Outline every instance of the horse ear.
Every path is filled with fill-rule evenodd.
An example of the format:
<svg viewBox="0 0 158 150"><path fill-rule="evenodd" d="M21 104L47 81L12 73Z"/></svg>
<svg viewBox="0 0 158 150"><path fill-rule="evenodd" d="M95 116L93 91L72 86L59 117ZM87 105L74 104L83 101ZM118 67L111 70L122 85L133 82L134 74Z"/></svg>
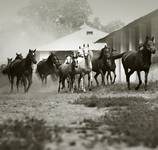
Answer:
<svg viewBox="0 0 158 150"><path fill-rule="evenodd" d="M152 40L155 44L155 37L153 35Z"/></svg>
<svg viewBox="0 0 158 150"><path fill-rule="evenodd" d="M29 49L29 52L31 52L31 49Z"/></svg>
<svg viewBox="0 0 158 150"><path fill-rule="evenodd" d="M146 36L146 41L150 40L149 39L149 36Z"/></svg>
<svg viewBox="0 0 158 150"><path fill-rule="evenodd" d="M36 49L33 51L36 52Z"/></svg>

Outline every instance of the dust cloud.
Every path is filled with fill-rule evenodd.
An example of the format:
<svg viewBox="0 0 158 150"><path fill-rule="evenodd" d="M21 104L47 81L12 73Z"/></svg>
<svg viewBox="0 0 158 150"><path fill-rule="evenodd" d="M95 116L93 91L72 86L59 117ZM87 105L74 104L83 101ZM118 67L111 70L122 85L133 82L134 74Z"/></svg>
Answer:
<svg viewBox="0 0 158 150"><path fill-rule="evenodd" d="M16 51L17 52L20 53L22 53L24 57L28 51L29 47L31 49L39 48L38 47L49 42L51 42L55 39L53 35L53 33L50 33L39 30L36 26L37 25L32 25L26 24L19 22L9 22L2 25L0 25L0 56L1 54L0 60L0 64L2 63L6 63L7 59L7 57L13 57L14 59Z"/></svg>

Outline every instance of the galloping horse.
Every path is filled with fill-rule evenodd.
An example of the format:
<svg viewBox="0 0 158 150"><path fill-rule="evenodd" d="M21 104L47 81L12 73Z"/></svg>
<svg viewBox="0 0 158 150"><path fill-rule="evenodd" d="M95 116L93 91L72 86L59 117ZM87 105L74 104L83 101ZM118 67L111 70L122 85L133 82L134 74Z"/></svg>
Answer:
<svg viewBox="0 0 158 150"><path fill-rule="evenodd" d="M76 74L75 70L77 67L77 61L75 56L73 55L69 56L66 56L66 59L64 63L60 65L58 69L59 71L59 83L58 92L60 92L60 87L62 82L62 89L65 88L65 79L69 80L68 81L69 92L70 91L74 92L73 91L73 84L75 80L75 72Z"/></svg>
<svg viewBox="0 0 158 150"><path fill-rule="evenodd" d="M108 72L106 76L108 85L109 83L109 76L110 78L111 84L114 84L116 79L116 71L115 73L116 67L115 60L113 52L116 51L116 49L115 51L112 47L110 50L111 51L110 54L110 61L111 65L108 66L110 67L107 67ZM112 81L111 71L113 74L114 78Z"/></svg>
<svg viewBox="0 0 158 150"><path fill-rule="evenodd" d="M8 77L10 83L10 78L9 69L10 65L12 62L12 58L7 58L7 62L8 61L6 66L3 68L2 72L3 74L8 76Z"/></svg>
<svg viewBox="0 0 158 150"><path fill-rule="evenodd" d="M78 57L77 59L78 63L78 67L76 69L75 67L75 72L76 74L80 74L80 76L78 80L78 88L80 88L80 82L82 78L82 90L85 92L86 91L85 86L85 76L87 73L88 77L88 86L90 91L92 87L93 76L92 73L92 64L93 52L90 50L84 50L83 53L83 57Z"/></svg>
<svg viewBox="0 0 158 150"><path fill-rule="evenodd" d="M47 82L47 76L50 75L53 77L53 76L55 73L56 66L54 65L60 62L59 61L57 57L54 53L51 52L47 59L45 59L39 62L37 65L36 73L38 74L42 82L43 83L45 79L45 85Z"/></svg>
<svg viewBox="0 0 158 150"><path fill-rule="evenodd" d="M104 81L105 74L107 70L107 68L110 68L111 64L110 54L110 50L105 44L105 46L102 50L101 48L100 56L97 58L92 60L92 70L97 73L95 75L94 77L98 87L99 85L99 83L97 79L98 75L101 74L102 80L102 85L105 85L105 79Z"/></svg>
<svg viewBox="0 0 158 150"><path fill-rule="evenodd" d="M127 83L128 84L128 88L130 91L130 76L136 71L137 71L138 79L139 79L139 83L135 89L138 90L140 86L142 83L140 72L143 71L145 72L145 90L147 90L147 83L148 75L151 64L151 55L155 53L156 52L155 43L155 39L154 37L150 38L147 36L145 41L141 49L137 51L129 51L124 53L122 57L122 63L125 71ZM127 70L131 69L130 70L130 71Z"/></svg>
<svg viewBox="0 0 158 150"><path fill-rule="evenodd" d="M32 74L33 72L32 65L37 63L35 59L35 55L36 49L34 50L30 50L29 48L29 51L26 57L27 58L21 59L23 60L18 60L11 64L10 67L11 83L11 91L12 93L13 89L14 78L17 77L17 81L16 83L17 87L17 91L18 91L19 81L22 80L23 82L24 87L24 91L27 92L29 89L32 83ZM26 88L27 80L28 81L28 85Z"/></svg>
<svg viewBox="0 0 158 150"><path fill-rule="evenodd" d="M14 60L11 59L13 58L7 58L8 62L6 67L4 68L2 72L3 74L7 74L8 76L9 82L11 82L10 69L11 64L15 62L16 61L24 59L23 58L22 54L20 53L21 54L16 53L16 56Z"/></svg>

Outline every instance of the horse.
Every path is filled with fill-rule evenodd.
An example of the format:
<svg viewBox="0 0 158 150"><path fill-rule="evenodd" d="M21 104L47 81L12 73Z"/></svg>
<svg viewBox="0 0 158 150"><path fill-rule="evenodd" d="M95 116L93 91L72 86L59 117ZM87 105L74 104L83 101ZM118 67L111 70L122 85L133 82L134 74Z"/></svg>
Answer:
<svg viewBox="0 0 158 150"><path fill-rule="evenodd" d="M64 63L59 66L58 71L59 69L58 73L59 75L59 79L58 94L60 91L61 85L62 83L62 89L66 88L65 87L65 79L67 79L68 83L68 85L69 91L73 92L73 86L75 79L75 70L77 67L77 57L73 54L74 55L66 56L66 59Z"/></svg>
<svg viewBox="0 0 158 150"><path fill-rule="evenodd" d="M11 59L13 58L7 58L8 64L7 62L7 66L3 69L2 73L4 74L7 74L8 76L9 82L11 82L10 69L10 65L16 61L24 59L23 58L23 57L21 53L16 53L16 56L14 60Z"/></svg>
<svg viewBox="0 0 158 150"><path fill-rule="evenodd" d="M93 52L90 50L84 50L83 53L83 57L81 57L81 56L77 58L78 66L79 67L75 68L75 74L79 74L80 75L78 79L78 89L80 89L80 82L82 78L82 89L85 93L86 92L85 85L85 75L88 75L88 87L90 91L92 87L93 76L92 73L92 64Z"/></svg>
<svg viewBox="0 0 158 150"><path fill-rule="evenodd" d="M14 58L7 58L7 65L3 68L2 73L2 74L7 75L8 75L8 78L10 82L9 68L9 67L12 62L12 59Z"/></svg>
<svg viewBox="0 0 158 150"><path fill-rule="evenodd" d="M136 71L138 76L139 82L135 89L137 91L142 83L140 72L143 71L145 72L145 90L147 90L147 87L148 75L151 64L151 57L153 53L154 55L156 51L155 42L155 38L153 37L151 38L147 36L145 41L142 47L142 48L137 51L129 51L124 53L122 57L122 62L124 69L126 77L127 84L129 91L130 89L130 76ZM130 72L129 70L130 68Z"/></svg>
<svg viewBox="0 0 158 150"><path fill-rule="evenodd" d="M117 50L114 50L113 48L109 50L111 51L110 54L110 64L107 68L108 72L106 76L107 80L107 84L109 84L109 77L112 85L113 83L114 85L116 78L116 71L115 73L116 67L115 58L112 56L114 56L113 52ZM112 72L114 77L112 81L111 71Z"/></svg>
<svg viewBox="0 0 158 150"><path fill-rule="evenodd" d="M41 80L43 85L44 82L44 80L46 85L47 81L47 76L50 75L52 76L52 79L56 71L55 72L56 67L55 64L59 63L59 60L55 54L51 52L47 59L45 59L39 62L37 65L36 72L38 76L39 74L39 76Z"/></svg>
<svg viewBox="0 0 158 150"><path fill-rule="evenodd" d="M37 63L36 58L35 60L35 55L36 49L34 50L29 49L29 51L26 57L21 60L18 60L12 63L10 66L11 83L11 93L13 90L14 78L17 77L17 83L16 81L17 88L17 92L19 88L19 81L22 80L24 88L24 91L27 92L28 92L29 89L32 83L32 74L33 72L32 65ZM28 81L28 85L26 88L27 83Z"/></svg>
<svg viewBox="0 0 158 150"><path fill-rule="evenodd" d="M102 47L100 54L98 58L92 60L92 71L96 72L95 76L94 76L97 86L99 86L99 83L97 79L98 75L101 74L102 80L102 85L105 86L105 79L104 81L105 74L107 70L107 67L108 69L111 65L110 52L110 50L106 45L103 49Z"/></svg>

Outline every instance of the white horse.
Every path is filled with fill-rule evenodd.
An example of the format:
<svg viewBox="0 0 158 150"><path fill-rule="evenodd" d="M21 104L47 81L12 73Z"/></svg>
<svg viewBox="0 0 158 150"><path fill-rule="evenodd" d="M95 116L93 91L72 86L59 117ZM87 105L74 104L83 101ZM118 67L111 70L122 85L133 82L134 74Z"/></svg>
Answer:
<svg viewBox="0 0 158 150"><path fill-rule="evenodd" d="M77 60L77 68L75 68L75 74L79 74L80 76L78 80L78 89L80 89L80 81L82 81L82 89L85 93L86 92L85 85L85 76L87 73L88 77L88 86L90 91L92 87L93 76L92 73L92 64L93 52L90 50L84 50L83 53L83 57L78 57Z"/></svg>

